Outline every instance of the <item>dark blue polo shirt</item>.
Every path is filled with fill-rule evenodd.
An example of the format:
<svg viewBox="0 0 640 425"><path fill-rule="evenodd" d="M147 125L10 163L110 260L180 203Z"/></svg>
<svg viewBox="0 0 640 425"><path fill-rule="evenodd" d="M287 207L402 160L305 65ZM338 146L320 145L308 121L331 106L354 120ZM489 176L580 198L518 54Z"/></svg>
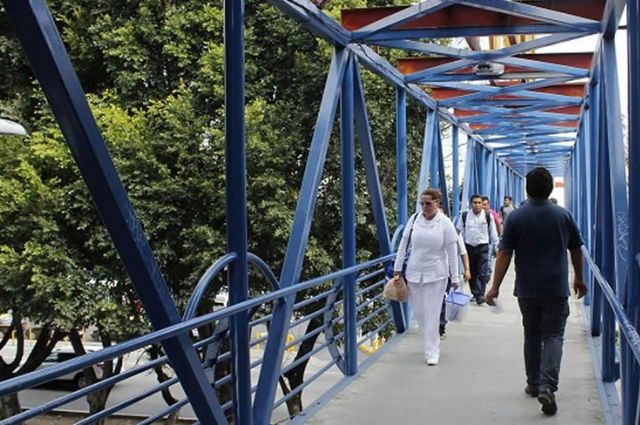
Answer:
<svg viewBox="0 0 640 425"><path fill-rule="evenodd" d="M579 230L573 218L568 210L552 203L548 200L531 199L526 203L512 212L504 224L502 240L500 244L500 249L514 250L515 256L516 279L514 293L516 297L526 298L531 297L567 297L571 294L568 285L568 270L567 249L579 248L583 243Z"/></svg>

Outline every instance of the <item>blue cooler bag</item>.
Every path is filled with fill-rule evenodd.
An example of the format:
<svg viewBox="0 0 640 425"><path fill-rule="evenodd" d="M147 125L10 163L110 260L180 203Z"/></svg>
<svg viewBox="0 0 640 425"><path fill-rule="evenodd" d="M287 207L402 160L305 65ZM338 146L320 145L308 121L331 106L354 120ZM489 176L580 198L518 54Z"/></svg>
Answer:
<svg viewBox="0 0 640 425"><path fill-rule="evenodd" d="M447 321L462 321L468 309L469 301L471 300L472 296L463 292L460 290L451 290L447 295L445 301L445 317Z"/></svg>

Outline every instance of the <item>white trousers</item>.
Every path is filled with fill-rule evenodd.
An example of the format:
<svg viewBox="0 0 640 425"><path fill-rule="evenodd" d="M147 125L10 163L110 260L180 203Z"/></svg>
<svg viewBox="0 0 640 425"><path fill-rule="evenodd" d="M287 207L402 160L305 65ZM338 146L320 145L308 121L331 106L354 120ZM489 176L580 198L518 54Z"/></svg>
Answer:
<svg viewBox="0 0 640 425"><path fill-rule="evenodd" d="M447 279L443 279L438 281L425 283L419 282L409 282L409 299L413 313L417 319L422 336L424 345L424 353L426 359L435 359L439 358L440 352L440 343L439 332L440 314L444 295L446 289Z"/></svg>

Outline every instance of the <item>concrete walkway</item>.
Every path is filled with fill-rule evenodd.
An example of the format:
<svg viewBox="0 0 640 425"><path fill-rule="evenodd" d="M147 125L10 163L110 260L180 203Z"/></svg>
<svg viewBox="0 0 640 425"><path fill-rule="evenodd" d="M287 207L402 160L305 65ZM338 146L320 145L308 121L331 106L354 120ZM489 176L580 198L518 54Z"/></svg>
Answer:
<svg viewBox="0 0 640 425"><path fill-rule="evenodd" d="M563 361L557 398L559 409L557 415L550 417L542 415L538 401L524 394L525 380L522 349L523 338L517 301L512 295L513 264L501 288L502 313L495 314L492 307L472 305L464 322L448 324L446 340L442 341L440 366L427 366L423 361L420 338L415 324L409 332L357 379L336 396L306 423L316 425L383 425L391 424L414 425L526 424L571 425L604 424L603 416L594 378L586 331L579 301L571 299L571 314L568 320Z"/></svg>

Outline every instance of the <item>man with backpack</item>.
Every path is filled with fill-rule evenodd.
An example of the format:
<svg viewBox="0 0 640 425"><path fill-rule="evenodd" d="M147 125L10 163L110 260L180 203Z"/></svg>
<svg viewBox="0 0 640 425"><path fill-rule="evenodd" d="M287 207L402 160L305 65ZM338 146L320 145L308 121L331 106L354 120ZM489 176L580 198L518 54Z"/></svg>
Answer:
<svg viewBox="0 0 640 425"><path fill-rule="evenodd" d="M503 224L504 224L509 214L514 210L512 197L508 195L505 195L503 201L503 206L500 207L500 209L499 213Z"/></svg>
<svg viewBox="0 0 640 425"><path fill-rule="evenodd" d="M458 232L462 234L468 254L471 276L469 284L472 293L478 305L485 303L485 290L490 277L490 271L486 266L489 259L490 252L489 244L495 247L498 247L499 240L494 220L488 212L484 211L482 196L476 194L470 197L471 210L462 212L461 216L456 225Z"/></svg>

